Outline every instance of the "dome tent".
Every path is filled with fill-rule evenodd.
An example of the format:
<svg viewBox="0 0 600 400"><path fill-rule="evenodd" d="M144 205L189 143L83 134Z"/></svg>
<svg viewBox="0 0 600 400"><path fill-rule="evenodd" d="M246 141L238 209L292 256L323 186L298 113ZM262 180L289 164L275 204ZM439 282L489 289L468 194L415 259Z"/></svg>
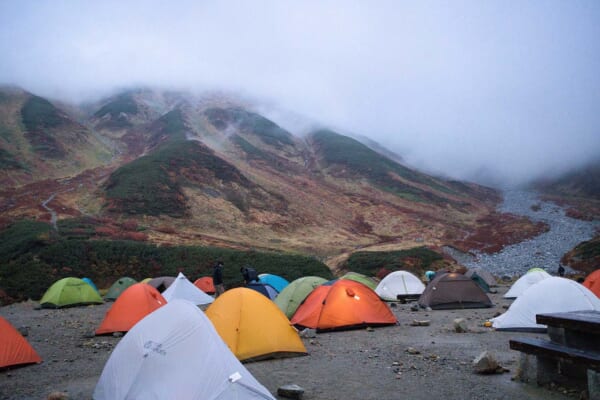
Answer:
<svg viewBox="0 0 600 400"><path fill-rule="evenodd" d="M154 287L141 283L137 283L127 288L117 299L108 311L107 311L103 320L95 333L98 335L115 332L127 332L139 321L147 315L160 307L164 306L167 302L161 294Z"/></svg>
<svg viewBox="0 0 600 400"><path fill-rule="evenodd" d="M104 367L93 394L94 400L155 399L180 399L185 400L208 399L261 399L276 400L233 355L222 340L204 313L193 304L185 300L176 299L144 318L118 343Z"/></svg>
<svg viewBox="0 0 600 400"><path fill-rule="evenodd" d="M282 291L289 283L286 279L280 276L272 274L259 274L259 282L271 285L278 293Z"/></svg>
<svg viewBox="0 0 600 400"><path fill-rule="evenodd" d="M537 268L531 270L522 276L516 281L515 281L511 287L503 297L508 299L512 299L516 298L521 294L528 288L533 285L543 280L551 277L551 275L541 269Z"/></svg>
<svg viewBox="0 0 600 400"><path fill-rule="evenodd" d="M378 284L378 280L374 278L369 277L363 274L352 271L349 271L339 278L342 279L352 280L358 282L368 287L372 290L375 290Z"/></svg>
<svg viewBox="0 0 600 400"><path fill-rule="evenodd" d="M0 316L0 368L42 362L41 358L38 354L22 335L6 320Z"/></svg>
<svg viewBox="0 0 600 400"><path fill-rule="evenodd" d="M530 287L525 291L514 301L506 312L492 320L492 326L498 330L542 331L546 329L545 325L536 324L536 314L553 313L574 311L595 310L600 311L600 300L588 289L582 285L569 279L558 277L549 277Z"/></svg>
<svg viewBox="0 0 600 400"><path fill-rule="evenodd" d="M91 278L87 277L83 277L82 280L87 283L97 292L99 292L98 288L97 287Z"/></svg>
<svg viewBox="0 0 600 400"><path fill-rule="evenodd" d="M194 285L204 292L210 295L214 294L216 290L215 289L214 285L213 278L209 276L206 276L199 278L194 281Z"/></svg>
<svg viewBox="0 0 600 400"><path fill-rule="evenodd" d="M108 301L112 301L116 300L125 289L132 285L136 283L135 279L128 277L122 277L113 283L107 292L104 298Z"/></svg>
<svg viewBox="0 0 600 400"><path fill-rule="evenodd" d="M479 276L489 287L492 287L497 286L497 282L495 278L492 274L492 273L485 269L480 267L474 267L476 268L471 268L466 271L464 275L470 278L471 278L475 275Z"/></svg>
<svg viewBox="0 0 600 400"><path fill-rule="evenodd" d="M326 330L345 329L365 326L386 325L396 324L397 320L387 304L383 302L375 292L366 286L353 280L340 279L329 285L322 285L313 290L298 309L291 320L292 324L303 327L314 328L320 331Z"/></svg>
<svg viewBox="0 0 600 400"><path fill-rule="evenodd" d="M100 304L104 303L97 291L93 289L90 285L81 279L72 277L67 277L57 281L52 285L47 290L40 301L41 308L60 308L81 305L96 304Z"/></svg>
<svg viewBox="0 0 600 400"><path fill-rule="evenodd" d="M245 288L235 288L227 291L218 297L206 310L206 314L221 337L240 361L252 361L268 358L306 354L306 350L297 332L290 324L289 320L274 303L256 291Z"/></svg>
<svg viewBox="0 0 600 400"><path fill-rule="evenodd" d="M324 278L313 276L308 276L306 277L298 278L285 287L282 292L278 294L274 301L277 306L281 309L288 318L292 318L298 307L313 290L320 285L326 282Z"/></svg>
<svg viewBox="0 0 600 400"><path fill-rule="evenodd" d="M157 289L160 293L164 292L174 281L176 277L168 276L160 276L162 277L153 278L144 283L146 283L152 286Z"/></svg>
<svg viewBox="0 0 600 400"><path fill-rule="evenodd" d="M483 290L471 279L460 273L446 273L437 275L427 286L419 298L418 302L420 306L424 308L429 307L433 309L456 309L492 307L492 302Z"/></svg>
<svg viewBox="0 0 600 400"><path fill-rule="evenodd" d="M383 300L395 300L413 297L419 297L424 290L425 286L418 277L407 271L394 271L384 277L382 281L376 287L375 291Z"/></svg>
<svg viewBox="0 0 600 400"><path fill-rule="evenodd" d="M600 297L600 269L597 269L589 274L585 279L583 283L583 285L592 291L598 297Z"/></svg>
<svg viewBox="0 0 600 400"><path fill-rule="evenodd" d="M246 288L251 289L260 293L266 297L271 300L273 300L277 297L278 293L276 289L271 286L271 285L260 282L251 282L245 285Z"/></svg>
<svg viewBox="0 0 600 400"><path fill-rule="evenodd" d="M184 299L192 302L197 305L203 305L213 303L214 298L205 293L188 280L183 273L180 272L175 280L162 294L167 301L168 302L174 299Z"/></svg>

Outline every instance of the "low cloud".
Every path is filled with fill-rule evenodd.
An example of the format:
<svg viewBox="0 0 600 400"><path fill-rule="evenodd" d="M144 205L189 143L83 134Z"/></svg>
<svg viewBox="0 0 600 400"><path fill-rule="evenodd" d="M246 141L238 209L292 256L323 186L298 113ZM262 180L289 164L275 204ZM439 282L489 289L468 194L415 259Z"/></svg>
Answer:
<svg viewBox="0 0 600 400"><path fill-rule="evenodd" d="M581 165L600 154L600 75L600 3L593 1L569 2L559 1L506 3L473 1L437 2L260 1L172 1L28 1L8 0L0 3L0 83L15 84L40 95L76 102L105 95L121 88L141 85L198 91L223 89L260 100L265 113L297 132L309 129L313 122L370 137L402 155L405 160L425 170L459 178L514 185L542 175L556 174Z"/></svg>

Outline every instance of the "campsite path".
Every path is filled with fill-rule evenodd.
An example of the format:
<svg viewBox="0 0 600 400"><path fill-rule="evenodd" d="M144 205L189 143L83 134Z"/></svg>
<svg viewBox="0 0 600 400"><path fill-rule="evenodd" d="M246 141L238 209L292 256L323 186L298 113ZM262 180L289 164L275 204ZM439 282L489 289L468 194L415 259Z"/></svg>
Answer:
<svg viewBox="0 0 600 400"><path fill-rule="evenodd" d="M464 254L452 254L459 262L468 267L482 267L499 276L506 275L519 275L534 267L542 268L551 274L555 274L560 263L561 257L579 243L591 239L594 235L595 229L600 226L598 221L585 221L567 217L563 208L554 203L541 200L537 193L517 190L504 191L504 201L499 207L499 211L528 217L534 221L541 221L549 225L549 231L523 242L505 247L502 251L492 254L476 253L475 257ZM567 272L573 272L566 265Z"/></svg>

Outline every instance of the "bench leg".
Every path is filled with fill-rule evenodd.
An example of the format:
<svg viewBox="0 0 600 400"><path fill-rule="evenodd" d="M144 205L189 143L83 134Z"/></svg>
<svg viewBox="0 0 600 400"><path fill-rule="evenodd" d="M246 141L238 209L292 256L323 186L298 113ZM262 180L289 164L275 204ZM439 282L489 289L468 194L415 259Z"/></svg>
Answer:
<svg viewBox="0 0 600 400"><path fill-rule="evenodd" d="M559 374L558 368L558 364L557 360L547 357L537 355L537 374L536 378L538 385L545 385L550 383L556 381Z"/></svg>
<svg viewBox="0 0 600 400"><path fill-rule="evenodd" d="M521 352L520 354L518 368L515 377L516 380L527 383L537 381L537 361L535 356L525 353Z"/></svg>
<svg viewBox="0 0 600 400"><path fill-rule="evenodd" d="M587 371L587 376L588 398L590 400L600 400L600 372L589 369Z"/></svg>

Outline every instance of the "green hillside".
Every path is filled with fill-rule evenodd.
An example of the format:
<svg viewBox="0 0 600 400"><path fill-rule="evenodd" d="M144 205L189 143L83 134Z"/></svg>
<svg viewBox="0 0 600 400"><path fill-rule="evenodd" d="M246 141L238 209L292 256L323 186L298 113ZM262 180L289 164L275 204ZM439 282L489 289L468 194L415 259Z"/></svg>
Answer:
<svg viewBox="0 0 600 400"><path fill-rule="evenodd" d="M117 169L110 177L106 186L106 194L109 210L129 214L158 215L162 214L174 217L184 217L187 208L182 186L211 186L217 180L227 183L234 183L242 187L250 188L252 184L247 179L237 168L215 155L213 151L199 143L194 141L187 141L176 140L166 143L150 154L139 158Z"/></svg>
<svg viewBox="0 0 600 400"><path fill-rule="evenodd" d="M393 193L408 200L414 201L436 203L445 203L449 200L400 181L392 176L397 175L412 183L425 185L442 192L451 193L449 189L438 182L423 174L418 173L395 162L383 156L356 140L346 136L341 135L329 130L320 130L312 134L313 143L326 165L330 167L342 166L350 177L363 177L367 179L373 184L382 189Z"/></svg>
<svg viewBox="0 0 600 400"><path fill-rule="evenodd" d="M220 130L224 130L230 125L235 125L241 132L254 134L266 144L277 148L281 148L286 145L294 146L293 136L287 131L268 119L258 114L244 110L240 108L209 108L204 113L211 124Z"/></svg>
<svg viewBox="0 0 600 400"><path fill-rule="evenodd" d="M131 93L123 93L107 103L94 113L95 118L102 118L108 115L109 120L105 122L103 126L107 128L124 128L129 127L132 125L127 118L127 115L136 115L139 111L138 107Z"/></svg>
<svg viewBox="0 0 600 400"><path fill-rule="evenodd" d="M26 136L31 144L33 150L46 157L53 158L61 158L66 156L66 152L62 145L53 137L51 131L58 128L70 122L49 101L37 96L31 96L26 100L21 109L22 123L26 130Z"/></svg>

